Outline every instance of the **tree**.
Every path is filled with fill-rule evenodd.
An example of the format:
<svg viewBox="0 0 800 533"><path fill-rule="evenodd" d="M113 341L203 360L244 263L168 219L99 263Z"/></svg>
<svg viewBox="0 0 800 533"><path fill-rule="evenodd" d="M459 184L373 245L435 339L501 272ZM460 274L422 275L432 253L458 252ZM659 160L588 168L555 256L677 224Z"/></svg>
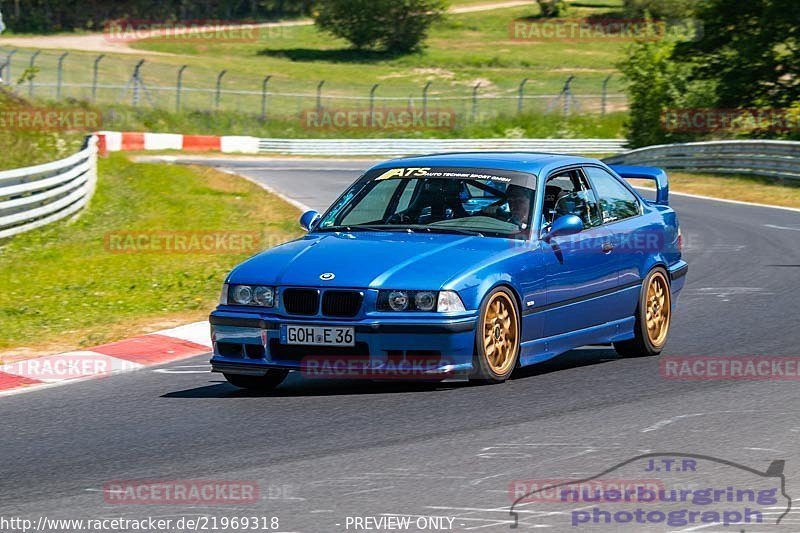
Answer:
<svg viewBox="0 0 800 533"><path fill-rule="evenodd" d="M698 41L680 44L673 55L674 60L693 67L692 79L712 81L717 85L715 106L729 108L754 107L788 107L800 102L800 20L800 2L793 0L708 0L699 6L697 15L703 26L703 35Z"/></svg>
<svg viewBox="0 0 800 533"><path fill-rule="evenodd" d="M318 0L315 4L314 20L317 27L334 35L346 39L357 49L381 49L387 51L404 53L418 48L424 40L431 25L442 17L446 8L444 0Z"/></svg>
<svg viewBox="0 0 800 533"><path fill-rule="evenodd" d="M125 18L154 21L193 20L270 20L278 18L310 14L311 0L26 0L22 6L20 0L0 0L0 9L5 17L5 24L14 32L48 32L86 29L95 30L101 29L108 20Z"/></svg>
<svg viewBox="0 0 800 533"><path fill-rule="evenodd" d="M639 43L631 47L627 58L620 66L629 81L628 89L631 112L629 135L635 145L686 140L687 135L677 135L661 128L659 114L668 109L742 110L747 109L794 109L786 115L795 117L800 108L800 4L795 0L707 0L697 4L695 14L702 32L693 39L674 42L669 38L657 43ZM799 138L800 131L791 128L789 132L757 128L727 133L763 136Z"/></svg>

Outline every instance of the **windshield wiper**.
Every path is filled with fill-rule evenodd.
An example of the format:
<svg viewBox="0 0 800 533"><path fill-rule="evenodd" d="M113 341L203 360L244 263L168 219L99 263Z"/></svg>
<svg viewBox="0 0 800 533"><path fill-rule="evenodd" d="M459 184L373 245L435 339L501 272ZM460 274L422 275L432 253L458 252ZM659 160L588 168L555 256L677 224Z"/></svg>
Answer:
<svg viewBox="0 0 800 533"><path fill-rule="evenodd" d="M344 231L349 232L363 230L374 231L378 232L383 231L413 231L411 228L387 225L347 225L345 226L330 226L332 227L322 228L327 231Z"/></svg>
<svg viewBox="0 0 800 533"><path fill-rule="evenodd" d="M425 229L428 233L435 232L451 233L469 235L483 237L485 236L481 231L467 229L450 227L430 226L423 226L419 229Z"/></svg>
<svg viewBox="0 0 800 533"><path fill-rule="evenodd" d="M367 227L373 230L378 231L396 231L415 232L415 228L410 227L408 226L392 224L383 224L381 225L372 225L358 226L361 227Z"/></svg>
<svg viewBox="0 0 800 533"><path fill-rule="evenodd" d="M460 228L420 225L396 225L388 224L386 225L368 224L362 225L353 225L333 226L320 229L326 231L342 231L349 232L363 230L381 232L381 231L396 232L407 232L414 233L418 231L424 231L427 233L435 233L433 232L460 234L484 237L484 233L474 230Z"/></svg>

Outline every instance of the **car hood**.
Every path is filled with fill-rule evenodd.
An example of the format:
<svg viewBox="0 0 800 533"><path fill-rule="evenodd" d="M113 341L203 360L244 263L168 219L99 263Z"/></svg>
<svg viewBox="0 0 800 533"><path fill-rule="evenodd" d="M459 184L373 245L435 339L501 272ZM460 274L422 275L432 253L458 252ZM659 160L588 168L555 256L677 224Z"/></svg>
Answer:
<svg viewBox="0 0 800 533"><path fill-rule="evenodd" d="M322 233L310 234L301 239L280 245L251 258L235 268L229 277L229 283L274 285L281 286L321 286L326 287L439 289L480 265L514 252L520 241L493 237L466 236L455 234L432 234L387 232L359 233ZM333 274L334 278L322 281L320 275Z"/></svg>

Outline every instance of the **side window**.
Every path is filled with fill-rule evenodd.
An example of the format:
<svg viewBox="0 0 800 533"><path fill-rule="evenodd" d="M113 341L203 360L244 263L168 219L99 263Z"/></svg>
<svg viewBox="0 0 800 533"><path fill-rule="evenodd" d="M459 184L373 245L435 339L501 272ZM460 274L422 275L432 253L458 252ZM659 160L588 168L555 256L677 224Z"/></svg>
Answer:
<svg viewBox="0 0 800 533"><path fill-rule="evenodd" d="M599 167L586 167L585 170L594 186L599 199L603 223L608 223L635 216L641 213L638 199L622 184L612 175Z"/></svg>
<svg viewBox="0 0 800 533"><path fill-rule="evenodd" d="M580 217L587 228L602 224L598 204L594 193L582 173L578 169L565 172L549 177L546 185L543 209L545 224L549 224L556 218L568 214L573 214Z"/></svg>

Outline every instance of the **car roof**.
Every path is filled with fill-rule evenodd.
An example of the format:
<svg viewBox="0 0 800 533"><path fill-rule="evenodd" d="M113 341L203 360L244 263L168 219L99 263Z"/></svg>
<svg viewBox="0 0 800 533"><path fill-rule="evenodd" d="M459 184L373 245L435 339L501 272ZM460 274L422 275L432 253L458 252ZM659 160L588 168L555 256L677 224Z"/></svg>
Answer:
<svg viewBox="0 0 800 533"><path fill-rule="evenodd" d="M548 173L552 170L565 166L590 163L597 164L602 162L596 159L567 155L547 153L529 152L458 152L452 153L435 154L400 158L386 161L374 166L373 169L388 169L402 167L444 167L485 168L526 172L537 176Z"/></svg>

